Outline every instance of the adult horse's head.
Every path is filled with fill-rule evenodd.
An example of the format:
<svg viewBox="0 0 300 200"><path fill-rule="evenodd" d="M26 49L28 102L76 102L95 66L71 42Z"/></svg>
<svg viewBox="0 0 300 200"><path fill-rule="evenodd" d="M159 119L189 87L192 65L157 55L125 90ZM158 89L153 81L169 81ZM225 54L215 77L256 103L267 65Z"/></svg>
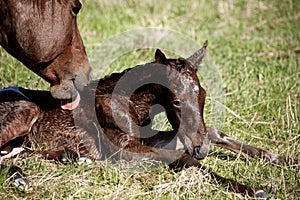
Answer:
<svg viewBox="0 0 300 200"><path fill-rule="evenodd" d="M78 96L77 88L80 91L90 80L90 66L88 60L76 22L76 16L82 6L79 0L42 0L38 1L26 0L21 0L17 1L11 0L0 0L0 43L3 48L34 72L49 82L51 86L50 90L53 97L59 99L73 99Z"/></svg>
<svg viewBox="0 0 300 200"><path fill-rule="evenodd" d="M163 53L159 50L157 50L155 55L156 63L167 65L167 76L169 80L169 88L173 94L169 98L172 103L172 107L167 113L169 120L171 119L174 130L178 131L184 140L186 146L189 153L198 159L203 158L209 152L210 141L208 137L203 117L203 112L206 95L205 91L201 86L197 75L197 71L206 53L208 43L206 41L201 49L188 58L186 59L167 59Z"/></svg>

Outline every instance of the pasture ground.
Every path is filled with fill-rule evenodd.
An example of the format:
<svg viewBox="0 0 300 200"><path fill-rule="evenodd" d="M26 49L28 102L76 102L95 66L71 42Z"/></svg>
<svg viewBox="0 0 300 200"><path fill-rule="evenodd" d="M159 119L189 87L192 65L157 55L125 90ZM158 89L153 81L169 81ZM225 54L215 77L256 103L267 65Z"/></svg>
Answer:
<svg viewBox="0 0 300 200"><path fill-rule="evenodd" d="M164 1L152 0L139 1L135 0L98 0L85 0L78 19L79 28L88 54L92 54L95 47L115 35L142 27L159 27L178 32L196 41L200 45L208 38L209 48L208 59L201 68L213 66L220 77L222 89L226 98L212 98L212 94L208 88L213 86L205 82L205 76L200 70L199 75L208 94L205 111L206 124L214 123L212 116L216 114L212 109L215 102L225 111L224 119L215 124L221 127L224 132L247 143L295 158L300 158L300 108L300 4L295 0L272 1L236 0L219 1L189 0ZM71 164L61 165L35 157L29 157L22 161L15 159L8 162L22 166L29 178L32 188L26 192L18 191L0 175L0 199L245 199L241 195L228 192L226 187L213 182L193 168L177 172L162 167L149 172L135 170L132 163L121 163L115 166L106 161L96 163L91 166L85 165L80 166ZM246 159L229 151L213 148L211 154L200 162L222 175L255 187L261 186L275 199L300 199L300 169L287 166L277 166L266 163L259 159ZM48 84L28 70L0 48L0 88L15 85L35 89L48 89ZM143 50L131 52L119 58L112 64L103 68L103 75L153 60L155 49ZM160 127L164 119L161 115L156 126ZM166 55L173 55L168 50Z"/></svg>

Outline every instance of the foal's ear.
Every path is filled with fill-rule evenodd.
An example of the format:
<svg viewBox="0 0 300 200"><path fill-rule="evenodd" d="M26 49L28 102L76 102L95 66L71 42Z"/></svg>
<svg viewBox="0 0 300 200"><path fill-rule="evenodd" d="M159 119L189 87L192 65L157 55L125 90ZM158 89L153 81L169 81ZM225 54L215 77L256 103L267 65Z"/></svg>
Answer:
<svg viewBox="0 0 300 200"><path fill-rule="evenodd" d="M205 56L207 50L208 42L207 40L206 40L203 45L203 47L196 52L191 56L188 58L187 59L188 61L192 63L195 70L197 70L202 62Z"/></svg>
<svg viewBox="0 0 300 200"><path fill-rule="evenodd" d="M156 63L161 64L165 64L167 60L166 56L162 52L160 49L156 49L155 55L155 59Z"/></svg>

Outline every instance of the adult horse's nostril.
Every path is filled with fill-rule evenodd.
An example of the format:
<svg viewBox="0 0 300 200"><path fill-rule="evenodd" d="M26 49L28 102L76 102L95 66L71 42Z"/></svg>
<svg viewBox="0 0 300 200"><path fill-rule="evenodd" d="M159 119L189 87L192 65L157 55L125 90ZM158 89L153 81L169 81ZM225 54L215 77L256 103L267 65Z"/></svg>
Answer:
<svg viewBox="0 0 300 200"><path fill-rule="evenodd" d="M196 146L195 148L194 146L194 151L193 155L194 153L193 157L194 157L198 160L203 159L208 154L207 149L203 148L200 146Z"/></svg>
<svg viewBox="0 0 300 200"><path fill-rule="evenodd" d="M50 87L50 91L52 96L57 99L72 99L72 98L77 96L77 90L75 88L72 80L68 80L70 81L63 81L59 84L61 85L54 85Z"/></svg>

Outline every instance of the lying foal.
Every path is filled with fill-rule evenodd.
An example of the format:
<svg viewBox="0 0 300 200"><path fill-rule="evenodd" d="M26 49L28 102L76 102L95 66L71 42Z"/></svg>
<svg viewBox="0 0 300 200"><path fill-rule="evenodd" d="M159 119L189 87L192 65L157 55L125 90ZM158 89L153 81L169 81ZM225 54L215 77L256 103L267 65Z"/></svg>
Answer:
<svg viewBox="0 0 300 200"><path fill-rule="evenodd" d="M267 193L260 189L252 188L229 179L224 178L206 169L197 161L208 154L210 142L236 152L242 152L253 157L261 156L279 164L286 162L296 163L299 161L286 158L261 149L246 145L213 128L206 127L203 120L203 111L205 99L205 91L201 86L196 73L206 51L207 43L205 43L203 48L187 59L167 59L161 51L157 50L155 56L155 62L142 65L136 67L89 84L80 95L83 97L79 107L72 112L60 109L59 102L52 98L48 92L28 90L19 87L17 93L9 90L0 93L0 97L1 129L0 147L4 148L9 141L21 136L31 145L38 145L41 153L47 158L61 161L77 159L78 154L86 155L91 158L100 159L113 159L138 160L145 158L158 160L177 168L196 166L220 182L227 184L232 191L259 197L268 198ZM151 117L164 110L174 131L156 131L151 129ZM183 144L179 150L178 145L178 143ZM160 103L160 107L154 106Z"/></svg>

